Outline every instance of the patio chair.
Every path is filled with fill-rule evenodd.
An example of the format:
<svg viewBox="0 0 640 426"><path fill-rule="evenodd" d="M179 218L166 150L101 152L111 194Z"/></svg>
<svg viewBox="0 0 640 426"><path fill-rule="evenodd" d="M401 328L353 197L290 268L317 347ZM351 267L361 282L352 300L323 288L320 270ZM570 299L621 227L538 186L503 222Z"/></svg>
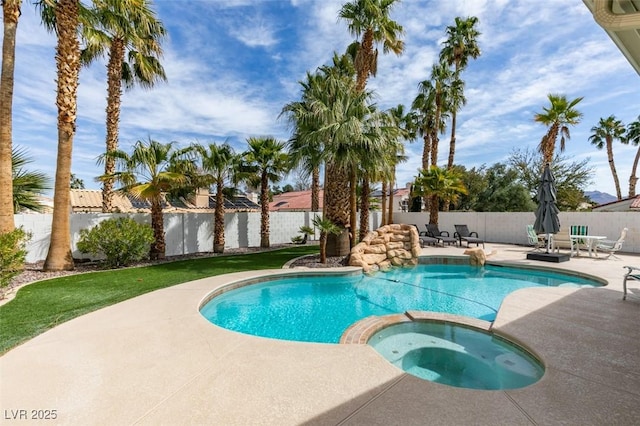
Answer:
<svg viewBox="0 0 640 426"><path fill-rule="evenodd" d="M434 224L426 224L427 232L430 237L435 238L442 242L443 246L446 243L450 245L453 244L457 244L458 239L454 237L451 237L448 231L440 231L437 224L433 223Z"/></svg>
<svg viewBox="0 0 640 426"><path fill-rule="evenodd" d="M410 224L412 225L417 229L419 237L419 239L421 247L423 247L426 245L434 245L434 246L438 244L438 239L434 238L429 235L428 236L428 231L421 231L417 224Z"/></svg>
<svg viewBox="0 0 640 426"><path fill-rule="evenodd" d="M534 251L539 251L546 246L545 237L536 233L534 229L534 225L528 224L526 228L529 245L533 246Z"/></svg>
<svg viewBox="0 0 640 426"><path fill-rule="evenodd" d="M570 234L573 235L588 235L588 226L580 225L571 225L570 228ZM588 249L588 247L586 241L582 239L577 239L575 248L579 252L580 249Z"/></svg>
<svg viewBox="0 0 640 426"><path fill-rule="evenodd" d="M563 248L564 249L570 249L573 253L573 246L572 242L570 238L570 234L569 229L565 228L561 228L557 233L552 235L552 251L559 252L559 249Z"/></svg>
<svg viewBox="0 0 640 426"><path fill-rule="evenodd" d="M623 267L628 269L628 272L624 275L623 286L624 291L623 296L623 300L626 300L628 290L627 289L627 281L632 280L640 281L640 268L631 266L625 266Z"/></svg>
<svg viewBox="0 0 640 426"><path fill-rule="evenodd" d="M461 246L463 241L467 242L467 246L468 248L470 243L476 243L477 247L482 242L484 249L484 240L479 237L477 232L473 231L470 232L467 225L465 224L463 225L454 225L456 232L454 233L454 237L458 237L460 245Z"/></svg>
<svg viewBox="0 0 640 426"><path fill-rule="evenodd" d="M602 251L608 253L607 259L612 256L615 258L620 259L614 254L621 249L625 239L628 228L623 228L620 236L618 240L602 240L597 243L596 248L597 250Z"/></svg>

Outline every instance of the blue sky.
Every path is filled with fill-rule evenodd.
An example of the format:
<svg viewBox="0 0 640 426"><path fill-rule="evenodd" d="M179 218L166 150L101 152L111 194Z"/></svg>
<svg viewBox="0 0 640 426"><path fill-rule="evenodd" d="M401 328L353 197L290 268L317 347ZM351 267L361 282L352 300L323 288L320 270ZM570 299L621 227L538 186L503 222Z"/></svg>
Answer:
<svg viewBox="0 0 640 426"><path fill-rule="evenodd" d="M444 39L446 26L452 25L456 16L478 16L482 55L465 70L467 104L458 114L456 163L469 167L505 162L514 148L536 148L546 129L532 119L548 103L548 93L561 93L570 98L585 97L577 108L585 114L580 124L572 129L565 154L573 160L588 158L596 171L587 189L616 194L605 150L598 151L587 139L600 118L613 114L627 125L640 115L640 78L580 0L406 0L396 5L391 16L404 27L406 48L403 56L379 55L377 77L369 79L368 88L375 91L377 105L383 110L401 103L409 106L417 93L418 82L428 78ZM127 150L137 140L150 138L164 142L177 141L181 144L230 141L239 153L245 150L248 136L272 136L285 141L291 136L285 120L277 118L284 104L300 99L300 82L307 72L329 62L335 50L341 54L352 39L337 13L344 1L322 0L230 0L172 1L155 1L155 9L168 31L163 60L168 81L146 91L136 87L123 95L120 131L120 148ZM32 2L24 2L18 29L15 71L13 145L27 148L35 162L30 166L54 177L57 142L55 95L55 37L44 30ZM77 132L74 140L72 172L84 181L87 188L100 188L93 178L102 172L95 159L104 151L106 92L105 60L82 70L79 87ZM628 181L636 148L615 142L614 153L623 196L628 193ZM399 186L414 179L420 164L422 145L419 140L405 146L409 160L397 168ZM441 137L439 165L447 164L448 134ZM293 176L284 181L294 183Z"/></svg>

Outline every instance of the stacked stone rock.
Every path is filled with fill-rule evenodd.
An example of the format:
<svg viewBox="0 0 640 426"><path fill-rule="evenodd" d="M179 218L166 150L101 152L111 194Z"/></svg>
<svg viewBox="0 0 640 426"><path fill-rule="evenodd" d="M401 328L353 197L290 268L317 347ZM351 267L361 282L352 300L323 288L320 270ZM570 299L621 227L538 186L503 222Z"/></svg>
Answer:
<svg viewBox="0 0 640 426"><path fill-rule="evenodd" d="M415 266L418 262L418 257L421 252L421 248L417 230L414 225L398 224L390 224L371 232L359 243L351 250L349 265L362 267L365 273L381 270L387 270L394 266Z"/></svg>

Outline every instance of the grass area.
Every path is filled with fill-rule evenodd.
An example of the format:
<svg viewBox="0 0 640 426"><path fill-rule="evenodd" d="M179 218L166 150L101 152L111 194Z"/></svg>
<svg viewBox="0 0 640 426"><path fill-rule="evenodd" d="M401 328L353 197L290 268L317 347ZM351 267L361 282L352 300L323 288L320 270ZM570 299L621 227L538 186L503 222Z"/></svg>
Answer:
<svg viewBox="0 0 640 426"><path fill-rule="evenodd" d="M19 290L14 300L0 307L0 354L62 323L79 316L151 291L202 278L241 271L280 268L288 261L297 257L318 252L318 245L304 245L279 250L257 253L193 259L144 267L94 272L52 279L28 285Z"/></svg>

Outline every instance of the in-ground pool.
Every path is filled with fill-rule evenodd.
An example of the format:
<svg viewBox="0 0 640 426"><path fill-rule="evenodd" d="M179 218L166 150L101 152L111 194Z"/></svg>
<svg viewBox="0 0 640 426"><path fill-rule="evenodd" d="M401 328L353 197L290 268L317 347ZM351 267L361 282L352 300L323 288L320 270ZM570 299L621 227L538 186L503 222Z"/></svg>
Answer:
<svg viewBox="0 0 640 426"><path fill-rule="evenodd" d="M531 355L521 348L495 335L461 325L432 321L412 321L392 325L373 334L368 343L390 362L408 373L423 379L451 386L487 390L514 389L527 386L539 380L545 372L542 365Z"/></svg>
<svg viewBox="0 0 640 426"><path fill-rule="evenodd" d="M529 287L562 286L600 286L599 282L571 275L545 271L488 265L481 268L464 265L421 264L414 268L398 269L372 276L361 275L303 275L291 278L284 278L245 286L216 295L201 308L202 315L218 326L248 334L278 339L326 343L338 343L343 332L351 325L359 320L372 315L379 316L414 310L440 312L493 321L504 296L518 289Z"/></svg>

